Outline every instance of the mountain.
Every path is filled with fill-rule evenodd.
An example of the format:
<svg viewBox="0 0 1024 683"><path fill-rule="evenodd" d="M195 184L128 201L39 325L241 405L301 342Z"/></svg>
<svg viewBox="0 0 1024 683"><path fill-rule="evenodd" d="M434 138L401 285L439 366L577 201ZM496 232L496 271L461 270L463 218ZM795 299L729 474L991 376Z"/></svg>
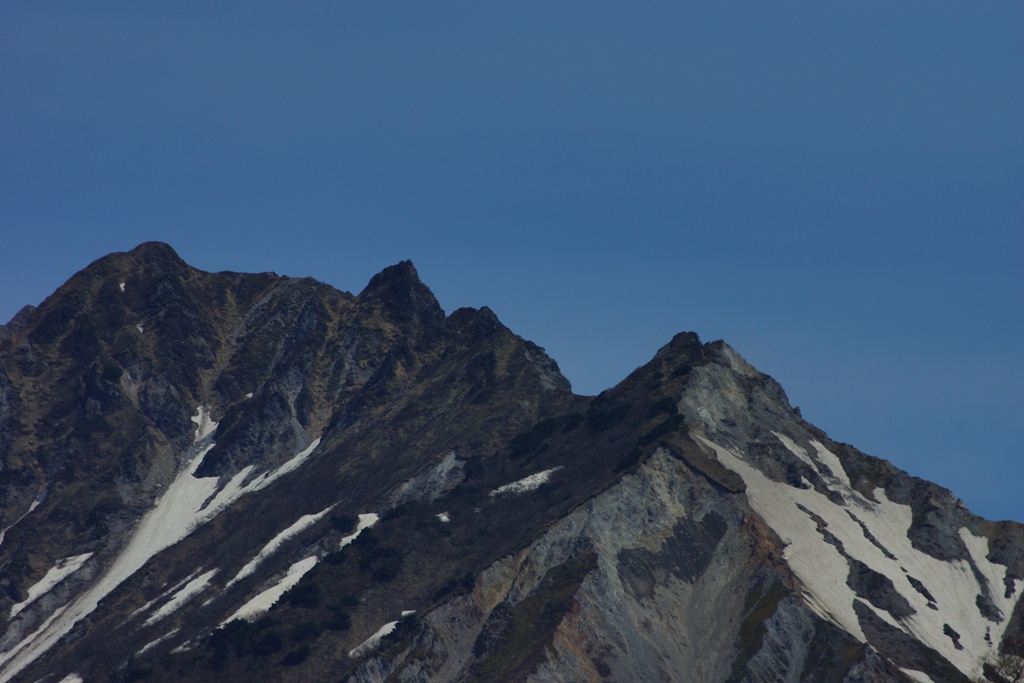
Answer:
<svg viewBox="0 0 1024 683"><path fill-rule="evenodd" d="M595 397L578 396L542 348L513 334L488 308L444 312L409 261L384 269L355 297L310 279L195 270L165 244L149 243L93 262L37 308L26 307L0 333L0 681L541 681L822 682L1003 680L1024 654L1024 525L979 519L948 491L838 442L803 420L776 381L752 368L729 345L682 332L615 387Z"/></svg>

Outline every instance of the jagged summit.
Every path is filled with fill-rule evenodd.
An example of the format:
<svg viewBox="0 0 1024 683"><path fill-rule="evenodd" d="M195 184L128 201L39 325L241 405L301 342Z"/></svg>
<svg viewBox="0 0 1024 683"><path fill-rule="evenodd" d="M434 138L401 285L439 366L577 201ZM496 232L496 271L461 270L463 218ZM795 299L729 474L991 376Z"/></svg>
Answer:
<svg viewBox="0 0 1024 683"><path fill-rule="evenodd" d="M951 493L838 442L802 419L779 386L724 343L681 332L620 383L595 397L577 396L542 348L507 329L487 306L444 312L409 260L384 269L355 297L312 279L194 270L163 243L148 243L96 261L0 332L0 615L0 682L37 680L678 681L966 682L1024 653L1024 526L974 517Z"/></svg>
<svg viewBox="0 0 1024 683"><path fill-rule="evenodd" d="M430 289L422 283L416 270L411 261L407 260L386 268L372 278L366 287L356 298L357 303L366 311L374 310L404 326L424 326L431 327L441 324L444 318L444 313Z"/></svg>

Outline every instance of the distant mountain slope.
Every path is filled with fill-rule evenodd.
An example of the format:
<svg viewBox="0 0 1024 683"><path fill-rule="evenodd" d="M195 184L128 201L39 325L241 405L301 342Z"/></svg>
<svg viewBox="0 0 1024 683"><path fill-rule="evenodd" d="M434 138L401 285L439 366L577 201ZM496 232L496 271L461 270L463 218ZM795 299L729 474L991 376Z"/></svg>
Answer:
<svg viewBox="0 0 1024 683"><path fill-rule="evenodd" d="M205 273L187 266L168 245L149 243L96 261L35 309L27 308L0 330L0 604L6 622L0 641L0 680L686 681L968 681L1024 653L1024 526L974 517L951 493L829 438L799 417L776 382L752 368L728 345L681 333L617 386L596 397L577 396L543 349L513 334L486 308L444 313L409 261L386 268L355 297L312 280L265 274Z"/></svg>

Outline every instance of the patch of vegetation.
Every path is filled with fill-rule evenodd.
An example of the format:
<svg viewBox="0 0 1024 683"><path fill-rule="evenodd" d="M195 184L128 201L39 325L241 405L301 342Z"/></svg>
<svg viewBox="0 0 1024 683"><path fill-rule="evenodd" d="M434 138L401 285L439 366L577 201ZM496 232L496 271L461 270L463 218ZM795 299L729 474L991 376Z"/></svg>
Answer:
<svg viewBox="0 0 1024 683"><path fill-rule="evenodd" d="M692 364L688 363L683 363L674 369L670 376L673 378L675 378L687 375L691 372L693 368Z"/></svg>
<svg viewBox="0 0 1024 683"><path fill-rule="evenodd" d="M122 679L122 683L132 683L150 678L154 674L154 670L150 667L143 667L136 665L134 662L129 664Z"/></svg>
<svg viewBox="0 0 1024 683"><path fill-rule="evenodd" d="M667 418L651 430L638 438L638 444L642 447L651 443L661 437L672 432L678 431L683 425L684 420L683 416L677 413Z"/></svg>
<svg viewBox="0 0 1024 683"><path fill-rule="evenodd" d="M355 531L358 521L356 517L349 515L341 514L332 516L331 515L330 522L331 526L337 531L343 535L348 535Z"/></svg>
<svg viewBox="0 0 1024 683"><path fill-rule="evenodd" d="M602 433L624 419L629 413L632 408L631 404L609 404L604 401L599 401L600 396L592 401L585 417L586 426L594 433Z"/></svg>
<svg viewBox="0 0 1024 683"><path fill-rule="evenodd" d="M263 634L257 638L253 645L252 652L253 656L258 657L266 657L276 653L283 649L284 643L284 638L278 631L272 631Z"/></svg>
<svg viewBox="0 0 1024 683"><path fill-rule="evenodd" d="M572 556L564 563L549 570L535 591L512 608L503 611L508 619L492 647L488 656L476 665L471 680L476 683L499 680L519 680L524 678L540 661L553 639L556 628L574 604L574 597L584 579L597 565L597 554L589 550Z"/></svg>
<svg viewBox="0 0 1024 683"><path fill-rule="evenodd" d="M677 414L678 410L676 400L671 397L666 396L649 406L647 413L647 417L654 417L660 414L673 415Z"/></svg>
<svg viewBox="0 0 1024 683"><path fill-rule="evenodd" d="M308 640L314 639L319 636L323 629L321 625L315 622L308 621L298 623L291 629L290 636L290 640L294 642L302 642Z"/></svg>
<svg viewBox="0 0 1024 683"><path fill-rule="evenodd" d="M286 654L281 663L284 666L296 666L301 664L307 659L313 649L308 645L303 645L293 650Z"/></svg>
<svg viewBox="0 0 1024 683"><path fill-rule="evenodd" d="M763 581L759 581L748 593L744 607L746 617L740 627L738 646L739 651L733 665L733 670L729 679L730 683L741 680L748 662L760 650L766 630L765 621L775 613L780 602L791 593L790 589L777 580L773 580L766 588Z"/></svg>
<svg viewBox="0 0 1024 683"><path fill-rule="evenodd" d="M324 622L323 627L328 630L335 631L344 631L349 629L351 625L351 619L348 608L357 604L357 600L351 596L344 596L341 600L328 606L328 619Z"/></svg>
<svg viewBox="0 0 1024 683"><path fill-rule="evenodd" d="M319 606L321 599L321 590L319 585L310 580L300 580L300 582L291 588L282 595L281 600L292 607L310 609Z"/></svg>
<svg viewBox="0 0 1024 683"><path fill-rule="evenodd" d="M471 591L475 582L475 576L470 572L468 572L458 579L451 579L443 586L437 590L432 598L435 602L449 594L456 591L463 592L467 592Z"/></svg>
<svg viewBox="0 0 1024 683"><path fill-rule="evenodd" d="M110 383L114 383L119 381L123 374L123 370L121 367L114 365L108 365L103 371L101 375L102 379Z"/></svg>
<svg viewBox="0 0 1024 683"><path fill-rule="evenodd" d="M566 433L571 432L583 424L585 418L582 413L573 412L565 415L561 418L562 423L561 432Z"/></svg>
<svg viewBox="0 0 1024 683"><path fill-rule="evenodd" d="M324 556L323 561L329 565L337 565L342 564L347 556L344 548L339 550L331 552Z"/></svg>
<svg viewBox="0 0 1024 683"><path fill-rule="evenodd" d="M403 563L403 557L401 552L398 548L380 546L379 538L365 530L352 544L360 553L359 567L362 571L370 573L371 580L380 583L386 583L395 579L401 570ZM361 544L358 543L364 536L368 539Z"/></svg>
<svg viewBox="0 0 1024 683"><path fill-rule="evenodd" d="M816 630L808 648L805 670L828 670L837 672L836 680L842 679L852 666L863 657L866 646L843 634L838 636L832 629L827 627Z"/></svg>
<svg viewBox="0 0 1024 683"><path fill-rule="evenodd" d="M382 517L382 521L390 521L422 511L423 505L417 501L411 500L405 502L386 512Z"/></svg>
<svg viewBox="0 0 1024 683"><path fill-rule="evenodd" d="M277 649L283 648L283 638L275 632L262 633L280 622L267 616L255 622L249 622L243 619L236 619L213 631L206 642L206 646L212 653L210 664L212 668L221 668L232 653L237 657L244 657L256 654L257 644L262 652L266 652L279 638L281 642ZM276 634L277 638L265 638L272 633Z"/></svg>
<svg viewBox="0 0 1024 683"><path fill-rule="evenodd" d="M641 460L642 456L642 451L638 448L634 448L630 453L625 456L612 468L617 473L623 472L631 468Z"/></svg>

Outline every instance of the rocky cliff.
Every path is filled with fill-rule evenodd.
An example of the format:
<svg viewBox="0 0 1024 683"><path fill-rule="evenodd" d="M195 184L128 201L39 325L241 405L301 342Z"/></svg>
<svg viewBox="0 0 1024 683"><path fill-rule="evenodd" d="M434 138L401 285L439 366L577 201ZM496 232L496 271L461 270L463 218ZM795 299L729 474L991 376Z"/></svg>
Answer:
<svg viewBox="0 0 1024 683"><path fill-rule="evenodd" d="M722 342L703 343L692 333L680 334L620 384L596 397L577 396L543 349L513 334L487 308L444 312L408 261L385 269L355 297L312 280L265 274L205 273L189 267L166 245L152 243L96 261L38 307L24 310L0 331L0 606L6 622L0 641L0 680L702 681L965 681L996 672L984 662L1011 661L1023 651L1024 527L976 518L949 492L831 439L798 416L780 387Z"/></svg>

